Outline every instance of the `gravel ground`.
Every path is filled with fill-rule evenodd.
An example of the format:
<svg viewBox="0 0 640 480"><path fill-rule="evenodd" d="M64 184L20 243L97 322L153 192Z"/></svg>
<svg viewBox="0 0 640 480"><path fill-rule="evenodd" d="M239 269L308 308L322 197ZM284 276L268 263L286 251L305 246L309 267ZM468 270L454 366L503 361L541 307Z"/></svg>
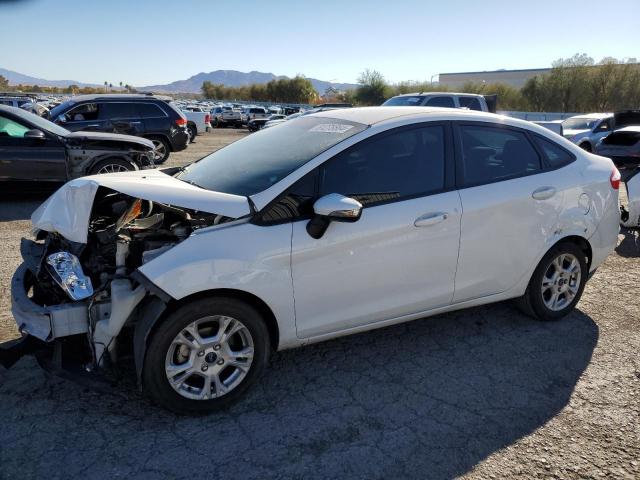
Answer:
<svg viewBox="0 0 640 480"><path fill-rule="evenodd" d="M527 318L505 303L447 314L276 354L265 376L245 399L225 412L199 418L177 417L151 405L127 381L105 394L44 374L28 356L0 377L0 478L192 478L197 475L214 478L453 478L640 478L640 239L638 232L622 231L619 246L589 282L577 310L561 322L544 324ZM29 232L29 215L43 197L6 198L0 204L0 340L7 340L18 335L10 313L9 280L19 261L18 240ZM216 130L200 137L186 152L172 155L169 164L184 164L246 134L238 130Z"/></svg>

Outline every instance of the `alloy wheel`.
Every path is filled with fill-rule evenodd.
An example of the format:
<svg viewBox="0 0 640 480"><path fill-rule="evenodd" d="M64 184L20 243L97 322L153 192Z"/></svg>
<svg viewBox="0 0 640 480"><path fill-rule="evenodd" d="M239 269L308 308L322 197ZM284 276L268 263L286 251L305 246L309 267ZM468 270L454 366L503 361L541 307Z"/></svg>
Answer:
<svg viewBox="0 0 640 480"><path fill-rule="evenodd" d="M126 172L130 170L131 169L127 169L125 166L118 164L107 164L100 168L97 172L97 174L115 173L122 172Z"/></svg>
<svg viewBox="0 0 640 480"><path fill-rule="evenodd" d="M549 265L542 278L541 292L543 301L546 307L552 311L560 311L570 305L580 290L582 272L580 262L573 254L568 253L564 253L557 256Z"/></svg>
<svg viewBox="0 0 640 480"><path fill-rule="evenodd" d="M254 352L254 341L248 329L241 321L231 317L218 315L204 317L189 324L176 335L170 345L166 355L165 364L166 377L173 389L182 396L189 399L206 400L220 397L230 392L242 382L251 368Z"/></svg>

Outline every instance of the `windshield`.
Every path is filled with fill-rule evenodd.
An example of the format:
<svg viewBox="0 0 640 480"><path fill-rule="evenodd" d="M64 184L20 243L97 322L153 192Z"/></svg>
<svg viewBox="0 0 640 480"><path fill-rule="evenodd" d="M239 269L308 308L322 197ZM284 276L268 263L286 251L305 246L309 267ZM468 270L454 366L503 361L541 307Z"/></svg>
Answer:
<svg viewBox="0 0 640 480"><path fill-rule="evenodd" d="M32 113L22 110L18 112L12 112L16 115L19 116L28 122L32 124L37 128L60 136L67 136L70 132L66 129L52 122Z"/></svg>
<svg viewBox="0 0 640 480"><path fill-rule="evenodd" d="M192 164L175 177L209 190L238 195L250 196L267 189L324 151L346 139L366 129L367 125L344 120L321 117L304 117L292 122L285 122L277 128L262 130L217 151Z"/></svg>
<svg viewBox="0 0 640 480"><path fill-rule="evenodd" d="M600 119L596 118L580 117L573 117L575 118L570 118L562 122L562 126L564 130L591 130L594 126Z"/></svg>
<svg viewBox="0 0 640 480"><path fill-rule="evenodd" d="M384 106L420 106L424 97L418 96L398 96L389 99L382 104Z"/></svg>

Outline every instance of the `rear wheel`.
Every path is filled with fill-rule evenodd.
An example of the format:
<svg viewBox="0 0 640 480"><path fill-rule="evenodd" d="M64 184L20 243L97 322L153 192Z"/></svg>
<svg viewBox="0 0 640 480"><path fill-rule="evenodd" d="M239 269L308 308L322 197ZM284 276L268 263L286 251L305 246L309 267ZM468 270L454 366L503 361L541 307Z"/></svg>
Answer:
<svg viewBox="0 0 640 480"><path fill-rule="evenodd" d="M196 126L192 124L188 124L187 129L189 136L189 138L190 142L194 142L196 138L197 134L197 130Z"/></svg>
<svg viewBox="0 0 640 480"><path fill-rule="evenodd" d="M92 175L110 173L114 173L131 171L138 170L137 166L123 159L117 158L109 158L98 162L90 169L89 174Z"/></svg>
<svg viewBox="0 0 640 480"><path fill-rule="evenodd" d="M524 312L535 318L546 321L558 320L570 313L578 302L582 294L588 274L587 256L575 243L563 242L553 247L540 262L531 279L525 294L519 301L519 305Z"/></svg>
<svg viewBox="0 0 640 480"><path fill-rule="evenodd" d="M159 164L164 163L170 155L171 150L168 141L164 139L159 137L149 139L153 142L155 148L154 153L154 163Z"/></svg>
<svg viewBox="0 0 640 480"><path fill-rule="evenodd" d="M265 368L270 350L269 335L265 324L259 313L246 303L231 298L209 298L196 301L179 308L168 317L153 335L145 358L143 374L143 389L158 404L177 413L206 413L223 407L235 401L254 383Z"/></svg>
<svg viewBox="0 0 640 480"><path fill-rule="evenodd" d="M587 142L582 142L584 143L580 144L580 148L588 152L592 152L592 148L590 144Z"/></svg>

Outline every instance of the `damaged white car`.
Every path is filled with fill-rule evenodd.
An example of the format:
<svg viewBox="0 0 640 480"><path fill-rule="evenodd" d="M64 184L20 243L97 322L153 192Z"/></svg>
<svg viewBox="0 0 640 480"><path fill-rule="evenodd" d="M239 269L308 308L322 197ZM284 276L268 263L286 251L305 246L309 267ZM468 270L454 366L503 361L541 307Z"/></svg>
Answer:
<svg viewBox="0 0 640 480"><path fill-rule="evenodd" d="M99 371L132 357L142 390L160 405L177 412L211 411L237 399L263 371L271 352L454 310L514 298L527 313L542 320L558 320L576 306L588 278L616 245L619 219L618 190L621 177L610 160L590 154L543 128L527 122L484 113L419 107L377 107L329 111L306 116L240 140L182 169L153 170L88 177L68 182L32 215L37 240L22 242L24 261L12 282L13 314L24 337L51 347L56 365L82 365L86 370Z"/></svg>

